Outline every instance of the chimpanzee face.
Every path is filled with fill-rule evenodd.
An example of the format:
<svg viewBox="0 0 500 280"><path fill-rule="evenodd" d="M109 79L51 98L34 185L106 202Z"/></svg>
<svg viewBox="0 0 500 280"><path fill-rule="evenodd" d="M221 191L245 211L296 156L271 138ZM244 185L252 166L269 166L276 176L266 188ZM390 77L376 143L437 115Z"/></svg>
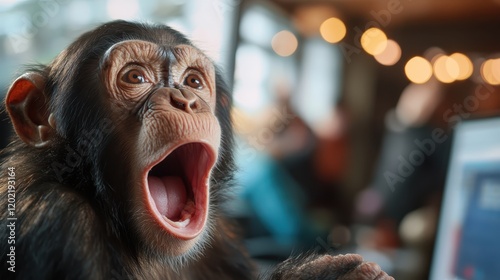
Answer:
<svg viewBox="0 0 500 280"><path fill-rule="evenodd" d="M152 248L162 248L173 254L180 254L192 247L206 226L209 209L209 186L211 171L216 161L221 137L221 130L215 114L216 98L215 69L212 63L203 53L190 45L163 46L155 43L139 40L131 40L114 44L106 53L102 61L102 75L112 119L118 122L123 119L127 125L117 127L118 139L127 139L125 143L110 143L122 148L115 151L116 156L128 150L130 164L117 164L128 173L123 174L124 180L112 180L116 184L125 184L127 192L126 201L133 201L130 205L130 213L133 224L145 243L150 243Z"/></svg>

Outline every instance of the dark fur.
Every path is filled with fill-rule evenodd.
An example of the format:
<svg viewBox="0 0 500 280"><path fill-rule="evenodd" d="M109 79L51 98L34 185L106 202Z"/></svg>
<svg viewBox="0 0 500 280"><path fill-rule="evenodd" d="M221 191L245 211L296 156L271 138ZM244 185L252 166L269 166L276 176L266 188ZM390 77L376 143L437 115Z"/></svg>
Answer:
<svg viewBox="0 0 500 280"><path fill-rule="evenodd" d="M99 73L99 60L107 49L116 43L128 39L136 39L172 45L191 43L179 33L165 26L152 26L116 21L104 25L83 35L49 65L33 67L27 70L39 72L47 79L45 93L50 101L50 110L55 113L56 119L65 121L57 123L59 136L56 143L47 148L33 148L16 137L2 153L3 160L0 179L1 208L7 210L7 167L15 167L16 177L16 279L133 279L140 277L148 279L177 279L181 277L202 279L214 275L226 275L231 279L251 279L253 274L253 266L236 241L229 225L221 216L212 215L212 222L217 230L212 236L213 240L202 256L183 268L177 268L179 275L166 265L159 269L164 275L155 274L155 269L145 268L139 256L147 256L126 220L126 210L109 187L102 172L107 166L123 160L104 158L105 149L114 137L108 115L102 95ZM217 114L222 128L223 142L220 159L213 173L212 184L211 205L217 207L224 198L225 189L230 183L234 166L231 152L232 133L229 115L230 95L219 73L217 79ZM7 255L2 252L8 252L7 231L2 230L0 236L0 248L2 265L1 280L14 275L7 271ZM146 258L157 258L146 262L152 265L171 264L161 256L150 255ZM7 221L7 211L1 211L1 221ZM67 161L68 155L74 156L75 161ZM220 213L219 209L213 209L212 213Z"/></svg>
<svg viewBox="0 0 500 280"><path fill-rule="evenodd" d="M191 43L181 34L165 26L138 24L115 20L80 36L48 66L40 65L27 70L45 76L46 83L43 92L48 102L49 111L55 114L57 134L48 147L35 148L14 137L10 145L1 152L0 189L0 217L3 222L0 237L1 266L0 279L140 279L257 279L253 264L241 246L230 222L226 220L220 207L231 184L234 165L232 154L232 131L229 113L231 102L229 93L220 75L216 76L217 96L216 114L222 128L222 144L217 164L212 174L209 218L207 232L201 245L197 246L186 256L175 257L163 255L145 245L136 234L138 229L130 222L129 201L124 201L122 193L128 190L114 189L122 184L120 172L109 176L111 169L124 170L121 165L127 162L127 151L116 152L127 139L122 128L136 125L132 116L112 122L101 79L101 58L112 45L123 40L139 39L167 46ZM306 258L289 259L268 276L272 279L337 279L338 275L350 274L362 261L353 257L333 259L311 256ZM9 231L5 230L8 216L7 207L8 167L15 167L16 197L16 216L15 273L8 271Z"/></svg>

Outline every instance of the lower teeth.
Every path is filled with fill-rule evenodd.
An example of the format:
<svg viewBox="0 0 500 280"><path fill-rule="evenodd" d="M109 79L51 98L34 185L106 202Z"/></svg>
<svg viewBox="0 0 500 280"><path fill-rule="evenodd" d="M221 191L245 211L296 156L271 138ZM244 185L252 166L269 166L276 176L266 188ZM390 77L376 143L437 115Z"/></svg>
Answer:
<svg viewBox="0 0 500 280"><path fill-rule="evenodd" d="M172 222L177 226L179 227L183 227L187 226L190 222L190 217L186 217L188 218L185 218L179 221L171 221ZM163 216L166 221L170 221L171 220L166 217L167 216Z"/></svg>
<svg viewBox="0 0 500 280"><path fill-rule="evenodd" d="M190 219L195 210L195 205L193 201L189 201L184 208L181 213L181 215L179 221L173 221L174 224L179 227L183 227L187 226L190 222ZM171 221L164 215L163 214L164 219L166 219L167 221Z"/></svg>

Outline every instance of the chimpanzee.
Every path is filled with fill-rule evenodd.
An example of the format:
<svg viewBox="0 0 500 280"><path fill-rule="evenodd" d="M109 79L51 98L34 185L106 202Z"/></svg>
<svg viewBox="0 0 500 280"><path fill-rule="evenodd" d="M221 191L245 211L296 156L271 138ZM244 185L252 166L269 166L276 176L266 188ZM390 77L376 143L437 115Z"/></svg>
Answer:
<svg viewBox="0 0 500 280"><path fill-rule="evenodd" d="M234 167L231 147L233 142L229 111L232 99L214 63L180 33L166 26L118 21L112 21L82 35L48 65L33 66L12 84L4 101L17 135L2 153L0 189L2 228L0 239L2 269L0 278L35 279L255 279L259 276L235 233L234 226L224 215L221 205L231 184ZM375 264L364 262L359 255L311 256L288 259L263 279L392 279Z"/></svg>

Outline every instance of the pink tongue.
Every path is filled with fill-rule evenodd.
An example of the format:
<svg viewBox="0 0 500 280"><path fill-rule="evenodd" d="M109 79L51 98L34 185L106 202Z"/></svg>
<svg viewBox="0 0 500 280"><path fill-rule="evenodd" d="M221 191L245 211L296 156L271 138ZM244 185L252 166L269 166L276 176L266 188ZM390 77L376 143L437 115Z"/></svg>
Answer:
<svg viewBox="0 0 500 280"><path fill-rule="evenodd" d="M151 195L156 205L157 210L163 215L170 219L178 219L185 206L187 198L186 189L183 181L180 177L174 176L166 176L161 178L153 176L148 176L148 183Z"/></svg>

